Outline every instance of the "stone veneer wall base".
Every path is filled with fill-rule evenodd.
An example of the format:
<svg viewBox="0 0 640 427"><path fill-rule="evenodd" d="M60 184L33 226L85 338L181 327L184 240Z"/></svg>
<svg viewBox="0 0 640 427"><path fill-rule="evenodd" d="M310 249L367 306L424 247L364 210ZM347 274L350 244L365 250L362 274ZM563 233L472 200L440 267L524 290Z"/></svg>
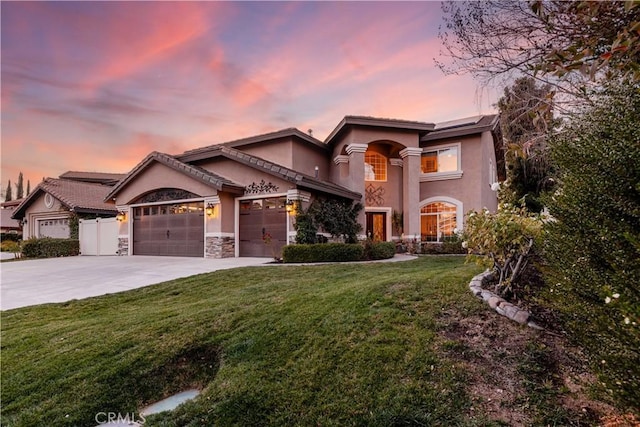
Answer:
<svg viewBox="0 0 640 427"><path fill-rule="evenodd" d="M532 321L530 312L522 309L508 302L504 299L493 292L482 288L485 283L493 277L493 271L487 269L486 271L472 278L469 287L473 294L487 303L493 309L498 313L520 324L526 325L537 330L543 330L543 328Z"/></svg>
<svg viewBox="0 0 640 427"><path fill-rule="evenodd" d="M235 238L231 237L206 237L205 245L206 249L206 258L215 258L215 259L235 257Z"/></svg>
<svg viewBox="0 0 640 427"><path fill-rule="evenodd" d="M127 237L121 238L123 237L119 237L118 240L118 249L117 254L120 255L128 255L129 243L129 238Z"/></svg>

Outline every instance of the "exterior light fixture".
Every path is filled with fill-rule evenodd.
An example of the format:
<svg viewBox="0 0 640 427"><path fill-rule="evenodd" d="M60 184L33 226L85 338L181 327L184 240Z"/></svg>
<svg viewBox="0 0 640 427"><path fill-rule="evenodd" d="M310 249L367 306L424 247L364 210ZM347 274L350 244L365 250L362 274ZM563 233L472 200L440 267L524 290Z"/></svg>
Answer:
<svg viewBox="0 0 640 427"><path fill-rule="evenodd" d="M206 212L207 216L213 216L215 212L215 205L212 203L207 203L206 208Z"/></svg>
<svg viewBox="0 0 640 427"><path fill-rule="evenodd" d="M289 215L294 215L296 211L296 202L292 200L287 200L285 208L287 213L291 214Z"/></svg>
<svg viewBox="0 0 640 427"><path fill-rule="evenodd" d="M126 212L123 211L119 211L116 217L116 220L120 222L122 222L126 220Z"/></svg>

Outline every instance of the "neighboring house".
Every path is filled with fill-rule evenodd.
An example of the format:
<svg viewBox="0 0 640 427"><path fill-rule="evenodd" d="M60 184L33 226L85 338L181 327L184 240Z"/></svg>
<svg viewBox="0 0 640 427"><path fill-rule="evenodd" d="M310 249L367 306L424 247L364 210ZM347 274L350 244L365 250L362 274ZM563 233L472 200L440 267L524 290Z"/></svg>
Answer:
<svg viewBox="0 0 640 427"><path fill-rule="evenodd" d="M12 218L14 212L16 207L20 204L23 199L11 200L13 201L4 202L0 204L0 233L12 233L21 234L22 228L19 221Z"/></svg>
<svg viewBox="0 0 640 427"><path fill-rule="evenodd" d="M118 174L91 172L67 172L58 178L46 178L16 207L12 217L22 224L23 239L37 237L70 238L70 221L75 216L79 218L114 217L118 214L114 204L105 202L105 198L119 178L124 178L123 174Z"/></svg>
<svg viewBox="0 0 640 427"><path fill-rule="evenodd" d="M316 198L336 198L361 202L365 207L359 219L365 235L380 240L406 240L440 242L454 234L454 229L463 229L464 213L472 209L497 209L497 196L490 185L504 179L504 166L498 116L489 115L438 124L347 115L323 142L294 128L195 149L173 156L157 152L152 152L111 189L104 201L114 202L123 219L119 228L120 251L132 255L164 255L220 258L238 256L273 256L284 245L295 242L295 218L290 211L293 202L301 202L304 209Z"/></svg>

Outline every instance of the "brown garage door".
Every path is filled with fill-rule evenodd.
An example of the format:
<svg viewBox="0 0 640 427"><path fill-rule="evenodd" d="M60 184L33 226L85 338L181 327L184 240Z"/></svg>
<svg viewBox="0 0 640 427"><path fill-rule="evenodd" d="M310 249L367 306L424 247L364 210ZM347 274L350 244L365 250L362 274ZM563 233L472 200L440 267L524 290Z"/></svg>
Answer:
<svg viewBox="0 0 640 427"><path fill-rule="evenodd" d="M280 257L282 248L286 243L286 224L287 218L285 197L277 197L254 200L240 201L239 226L239 256L256 257Z"/></svg>
<svg viewBox="0 0 640 427"><path fill-rule="evenodd" d="M134 240L133 255L174 256L204 257L204 202L199 202L139 207L134 208L133 236Z"/></svg>

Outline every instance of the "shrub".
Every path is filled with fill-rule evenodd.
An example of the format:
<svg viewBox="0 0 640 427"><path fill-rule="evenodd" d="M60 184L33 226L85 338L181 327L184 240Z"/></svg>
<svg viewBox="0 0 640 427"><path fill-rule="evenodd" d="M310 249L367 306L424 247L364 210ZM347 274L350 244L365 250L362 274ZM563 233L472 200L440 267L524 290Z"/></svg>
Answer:
<svg viewBox="0 0 640 427"><path fill-rule="evenodd" d="M347 243L357 243L357 234L362 230L362 226L358 223L357 219L359 214L364 208L361 203L355 203L351 200L319 199L314 201L308 210L317 228L322 228L323 231L330 234L336 238L342 238Z"/></svg>
<svg viewBox="0 0 640 427"><path fill-rule="evenodd" d="M17 241L9 240L5 240L0 243L0 250L3 252L10 252L15 254L19 254L21 250L20 245Z"/></svg>
<svg viewBox="0 0 640 427"><path fill-rule="evenodd" d="M290 245L283 248L283 262L288 263L317 262L342 262L372 260L378 260L392 258L396 252L396 245L392 242L375 242L368 240L363 244L357 243L353 244L347 243L307 244Z"/></svg>
<svg viewBox="0 0 640 427"><path fill-rule="evenodd" d="M4 242L5 241L12 241L17 242L21 239L22 235L16 232L4 232L0 233L0 241Z"/></svg>
<svg viewBox="0 0 640 427"><path fill-rule="evenodd" d="M600 377L612 394L625 404L640 409L640 294L638 286L640 282L640 126L640 87L630 84L625 86L608 88L603 96L595 99L594 108L568 125L552 141L552 158L558 169L559 189L548 202L553 220L546 225L547 243L545 247L545 256L550 267L547 276L549 286L548 295L553 307L561 314L565 326L575 341L588 351L592 361L599 369Z"/></svg>
<svg viewBox="0 0 640 427"><path fill-rule="evenodd" d="M466 254L467 250L462 246L462 241L458 239L454 239L456 240L447 241L440 243L435 243L427 242L421 243L420 248L420 253L425 254Z"/></svg>
<svg viewBox="0 0 640 427"><path fill-rule="evenodd" d="M396 251L396 247L395 243L391 242L374 242L368 239L364 244L364 259L369 260L376 260L387 259L391 258L395 255Z"/></svg>
<svg viewBox="0 0 640 427"><path fill-rule="evenodd" d="M531 262L534 254L533 249L534 245L540 246L542 234L542 217L538 214L530 214L526 208L518 208L508 204L501 204L496 213L491 213L486 209L480 212L472 211L468 213L465 228L463 246L467 247L470 254L483 256L483 260L491 262L498 279L495 291L503 295L511 294L513 290L512 285L518 282L527 265Z"/></svg>
<svg viewBox="0 0 640 427"><path fill-rule="evenodd" d="M29 258L45 258L67 256L74 256L79 254L79 240L73 239L37 238L33 238L23 242L22 249L23 256Z"/></svg>
<svg viewBox="0 0 640 427"><path fill-rule="evenodd" d="M301 244L312 244L317 243L317 238L318 228L314 221L312 213L307 209L306 211L302 209L299 202L295 202L297 203L295 227L296 233L296 243Z"/></svg>
<svg viewBox="0 0 640 427"><path fill-rule="evenodd" d="M283 247L283 262L288 263L319 262L336 262L359 261L364 259L364 247L360 244L329 243L327 244L316 244L290 245Z"/></svg>

